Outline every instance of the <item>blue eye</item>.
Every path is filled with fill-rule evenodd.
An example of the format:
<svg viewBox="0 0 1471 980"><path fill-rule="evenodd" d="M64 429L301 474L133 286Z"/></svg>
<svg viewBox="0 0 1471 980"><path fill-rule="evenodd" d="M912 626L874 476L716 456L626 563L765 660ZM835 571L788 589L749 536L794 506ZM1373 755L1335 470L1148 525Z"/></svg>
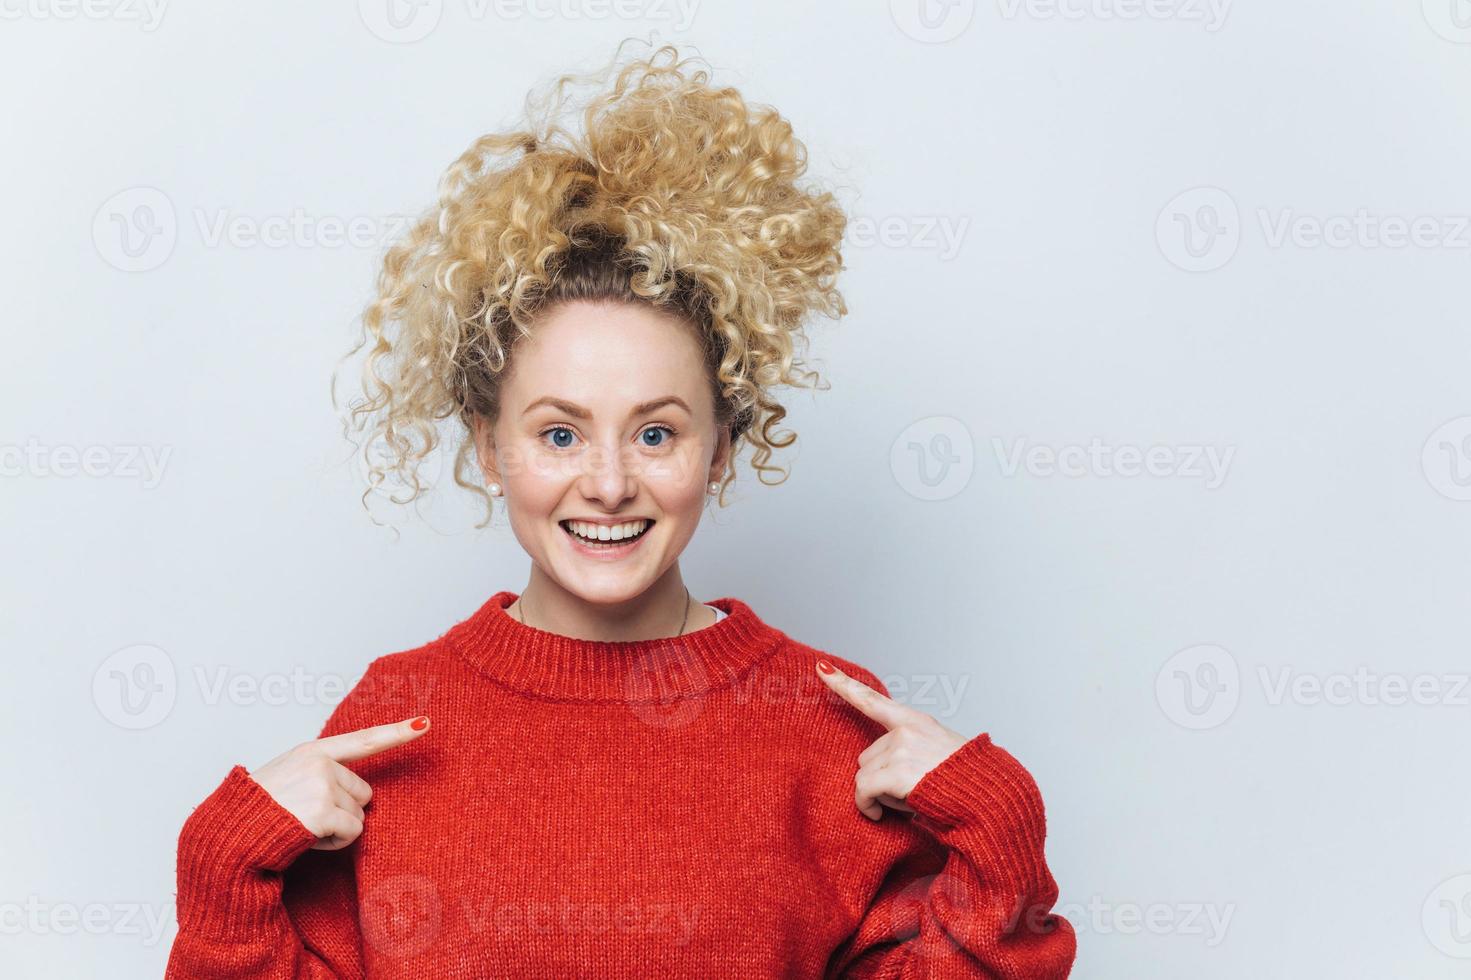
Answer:
<svg viewBox="0 0 1471 980"><path fill-rule="evenodd" d="M561 426L544 431L543 436L556 433L565 433L569 438L573 435L572 430ZM553 441L557 448L568 448L569 443L560 441L554 436Z"/></svg>
<svg viewBox="0 0 1471 980"><path fill-rule="evenodd" d="M651 442L645 439L645 445L654 448L661 446L667 441L666 435L671 438L674 434L672 429L666 426L655 426L645 430L642 435L647 436L652 433L659 433L660 437L657 441Z"/></svg>
<svg viewBox="0 0 1471 980"><path fill-rule="evenodd" d="M642 431L641 436L645 448L662 448L675 433L671 427L662 424L658 424ZM551 435L553 448L564 449L570 448L575 437L574 431L565 426L554 426L540 432L540 437L545 438ZM652 432L658 436L651 440L649 437Z"/></svg>

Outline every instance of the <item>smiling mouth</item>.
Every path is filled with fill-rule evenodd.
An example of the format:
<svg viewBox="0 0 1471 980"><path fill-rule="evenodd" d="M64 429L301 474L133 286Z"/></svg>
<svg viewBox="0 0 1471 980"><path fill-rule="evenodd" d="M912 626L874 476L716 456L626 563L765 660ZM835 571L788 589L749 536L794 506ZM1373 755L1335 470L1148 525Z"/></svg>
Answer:
<svg viewBox="0 0 1471 980"><path fill-rule="evenodd" d="M558 521L559 525L578 546L596 551L613 551L629 547L642 538L656 522L644 519L611 526L572 520Z"/></svg>

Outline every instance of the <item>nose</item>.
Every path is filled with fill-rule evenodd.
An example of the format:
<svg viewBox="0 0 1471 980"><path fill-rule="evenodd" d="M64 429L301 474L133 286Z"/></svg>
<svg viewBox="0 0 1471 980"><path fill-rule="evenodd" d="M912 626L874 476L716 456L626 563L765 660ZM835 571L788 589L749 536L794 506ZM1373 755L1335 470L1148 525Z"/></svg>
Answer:
<svg viewBox="0 0 1471 980"><path fill-rule="evenodd" d="M606 510L613 511L638 494L638 474L621 448L598 443L590 447L581 457L582 471L578 480L579 490L587 500L599 502Z"/></svg>

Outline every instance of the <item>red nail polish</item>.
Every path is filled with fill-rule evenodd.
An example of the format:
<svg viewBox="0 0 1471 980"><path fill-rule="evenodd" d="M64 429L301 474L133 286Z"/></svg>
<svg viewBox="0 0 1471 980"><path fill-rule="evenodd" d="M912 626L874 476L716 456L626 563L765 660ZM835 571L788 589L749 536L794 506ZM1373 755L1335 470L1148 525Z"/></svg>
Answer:
<svg viewBox="0 0 1471 980"><path fill-rule="evenodd" d="M825 673L831 674L835 672L834 666L825 659L819 659L817 662L818 669Z"/></svg>
<svg viewBox="0 0 1471 980"><path fill-rule="evenodd" d="M428 727L429 723L428 717L421 716L416 718L411 722L410 727L416 731L421 731Z"/></svg>

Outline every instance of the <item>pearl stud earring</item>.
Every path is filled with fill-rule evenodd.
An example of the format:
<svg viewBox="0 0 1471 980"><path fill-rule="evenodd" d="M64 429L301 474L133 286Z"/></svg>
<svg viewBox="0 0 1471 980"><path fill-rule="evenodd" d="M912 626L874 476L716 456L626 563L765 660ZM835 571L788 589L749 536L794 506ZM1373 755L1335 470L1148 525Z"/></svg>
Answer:
<svg viewBox="0 0 1471 980"><path fill-rule="evenodd" d="M488 485L489 494L493 496L500 496L502 491L501 484L493 482Z"/></svg>
<svg viewBox="0 0 1471 980"><path fill-rule="evenodd" d="M717 482L711 482L708 486L708 493L713 494L711 495L718 493L720 484Z"/></svg>

